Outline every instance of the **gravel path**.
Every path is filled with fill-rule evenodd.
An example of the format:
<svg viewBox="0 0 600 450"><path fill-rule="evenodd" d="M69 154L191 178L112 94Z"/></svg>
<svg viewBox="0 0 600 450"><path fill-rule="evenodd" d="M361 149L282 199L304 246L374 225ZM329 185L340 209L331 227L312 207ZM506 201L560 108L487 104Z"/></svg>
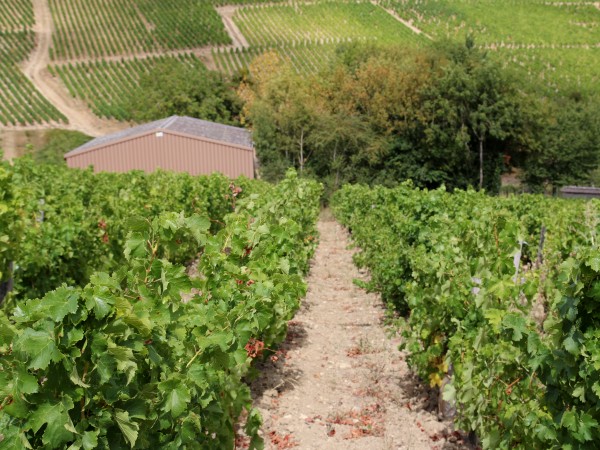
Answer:
<svg viewBox="0 0 600 450"><path fill-rule="evenodd" d="M255 403L264 418L263 432L267 449L282 449L296 447L302 449L359 449L364 450L461 448L461 436L451 431L449 423L439 421L436 412L436 400L427 388L420 384L408 370L403 353L398 350L399 338L388 338L382 322L385 310L378 296L366 293L352 283L353 278L366 278L352 264L352 251L348 249L347 232L325 212L318 225L321 238L308 279L309 291L301 309L290 323L288 337L282 348L283 356L276 362L268 361L260 368L261 376L252 386Z"/></svg>

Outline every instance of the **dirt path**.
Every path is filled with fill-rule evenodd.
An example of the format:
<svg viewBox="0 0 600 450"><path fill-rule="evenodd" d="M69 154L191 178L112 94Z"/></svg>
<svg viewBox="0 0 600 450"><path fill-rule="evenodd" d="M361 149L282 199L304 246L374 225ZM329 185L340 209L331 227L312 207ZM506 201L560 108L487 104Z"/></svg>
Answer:
<svg viewBox="0 0 600 450"><path fill-rule="evenodd" d="M232 39L234 48L238 48L240 49L249 47L249 43L241 32L237 25L233 22L233 17L238 8L238 7L230 5L219 7L215 8L221 17L225 26L226 30Z"/></svg>
<svg viewBox="0 0 600 450"><path fill-rule="evenodd" d="M3 159L10 160L18 156L17 151L16 144L16 140L15 133L6 131L0 130L0 148L3 152Z"/></svg>
<svg viewBox="0 0 600 450"><path fill-rule="evenodd" d="M397 20L417 34L422 35L431 40L432 40L432 37L425 33L420 29L414 25L413 25L412 21L408 21L399 16L397 12L391 9L386 8L377 0L372 0L371 3L382 8L389 14Z"/></svg>
<svg viewBox="0 0 600 450"><path fill-rule="evenodd" d="M377 295L366 293L352 283L353 278L365 278L352 264L352 251L348 250L347 232L325 212L319 224L321 239L308 280L309 291L301 309L289 326L288 338L283 347L282 357L276 362L268 361L261 369L261 376L252 386L255 403L264 417L263 432L267 449L281 449L295 447L302 449L358 449L362 450L462 448L460 434L449 431L449 424L438 420L435 410L436 401L408 370L403 354L397 350L398 338L388 339L381 323L385 311Z"/></svg>
<svg viewBox="0 0 600 450"><path fill-rule="evenodd" d="M60 111L68 118L69 124L66 128L80 131L91 136L99 136L108 132L116 131L127 127L129 125L113 121L103 120L96 117L83 102L73 99L61 84L49 74L46 69L49 62L49 49L52 42L52 35L54 28L52 17L47 0L33 0L34 13L36 21L33 29L36 34L36 47L23 67L23 72L32 82L37 89Z"/></svg>
<svg viewBox="0 0 600 450"><path fill-rule="evenodd" d="M94 62L101 61L111 62L130 61L136 59L140 59L153 58L165 56L177 56L193 54L203 61L205 63L212 61L212 49L225 48L233 48L233 46L209 46L175 50L170 50L147 52L141 52L130 54L109 55L98 58L95 57L83 56L66 60L61 60L53 61L52 64L58 66L65 66L69 64Z"/></svg>

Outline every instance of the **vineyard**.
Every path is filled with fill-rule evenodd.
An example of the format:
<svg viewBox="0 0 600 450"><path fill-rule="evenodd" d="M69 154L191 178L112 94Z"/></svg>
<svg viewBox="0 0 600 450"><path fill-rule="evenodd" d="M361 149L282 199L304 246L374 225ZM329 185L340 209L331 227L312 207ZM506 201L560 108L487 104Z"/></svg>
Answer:
<svg viewBox="0 0 600 450"><path fill-rule="evenodd" d="M114 118L118 120L129 120L131 115L123 103L136 89L141 75L148 72L159 64L189 64L201 70L206 69L200 60L191 54L184 54L177 56L161 56L114 61L97 60L89 62L79 62L53 65L48 67L51 74L59 77L72 96L84 100L92 111L99 117Z"/></svg>
<svg viewBox="0 0 600 450"><path fill-rule="evenodd" d="M458 427L476 433L485 448L592 448L600 430L599 336L600 324L598 287L600 282L600 251L597 244L600 227L600 203L567 201L538 196L495 198L474 191L449 193L444 190L419 191L407 183L395 189L348 186L337 193L334 199L336 217L351 230L354 242L362 250L354 257L358 266L368 268L372 277L366 288L380 293L389 304L404 314L410 312L401 326L411 366L433 386L443 386L443 398L456 410L455 420Z"/></svg>
<svg viewBox="0 0 600 450"><path fill-rule="evenodd" d="M210 3L191 0L142 0L135 2L120 0L105 0L101 2L66 0L49 0L56 29L50 57L55 60L90 58L192 48L208 45L230 44L230 39L217 12Z"/></svg>
<svg viewBox="0 0 600 450"><path fill-rule="evenodd" d="M439 0L434 2L385 0L379 2L319 0L312 2L245 0L199 2L195 0L139 0L132 2L121 0L47 0L53 26L49 72L66 87L71 96L82 100L99 117L127 120L129 115L118 100L129 90L138 78L161 58L179 59L182 52L203 49L207 64L228 75L236 75L265 51L274 50L299 73L310 74L327 67L340 43L366 42L415 46L428 45L429 39L415 32L384 10L388 9L435 40L448 38L462 42L468 34L474 36L476 44L487 48L508 66L516 68L520 76L553 92L576 88L589 93L597 93L599 84L597 75L600 13L596 6L587 2L556 2L513 0ZM36 22L32 1L9 0L0 5L0 102L0 123L6 127L48 123L57 124L69 121L23 75L20 68L35 48L36 36L32 29ZM231 19L248 42L248 46L234 46L216 7L232 8ZM165 55L149 58L148 53Z"/></svg>
<svg viewBox="0 0 600 450"><path fill-rule="evenodd" d="M598 41L599 10L594 5L574 3L570 5L562 3L503 0L499 1L485 0L470 0L466 1L446 0L427 2L416 0L403 1L387 0L384 4L395 8L399 14L433 37L463 40L469 34L473 34L479 44L530 45L544 46L555 45L597 45Z"/></svg>
<svg viewBox="0 0 600 450"><path fill-rule="evenodd" d="M251 45L277 45L281 43L300 42L308 41L316 43L343 40L367 39L383 43L404 43L419 42L419 36L393 18L381 8L368 2L359 2L347 3L327 1L307 4L298 3L278 6L240 8L233 19Z"/></svg>
<svg viewBox="0 0 600 450"><path fill-rule="evenodd" d="M241 49L217 49L212 51L216 66L220 71L231 74L248 67L253 58L269 50L274 50L299 73L315 73L324 68L331 59L337 46L343 42L375 42L383 44L401 43L407 45L417 45L423 42L422 38L403 25L379 7L369 2L346 3L327 0L306 4L300 3L263 6L251 6L238 9L232 18L249 43L249 47Z"/></svg>
<svg viewBox="0 0 600 450"><path fill-rule="evenodd" d="M5 0L0 5L0 32L14 31L18 31L23 29L32 27L35 22L31 0Z"/></svg>
<svg viewBox="0 0 600 450"><path fill-rule="evenodd" d="M0 312L0 448L175 448L232 448L235 436L234 427L245 410L247 435L257 443L260 418L252 408L249 390L242 380L249 372L253 359L265 354L285 337L287 325L306 289L302 278L316 244L314 227L319 207L320 188L316 182L298 180L292 172L276 187L257 181L239 180L234 183L222 176L196 177L166 173L95 174L63 168L38 166L22 159L13 166L0 165L1 280L13 280L14 287ZM190 276L184 264L196 259L194 276Z"/></svg>
<svg viewBox="0 0 600 450"><path fill-rule="evenodd" d="M600 72L595 68L600 67L600 47L586 48L542 49L498 49L497 53L499 58L506 67L516 67L522 77L534 84L545 86L552 91L559 91L571 89L578 89L583 92L598 93L598 86L600 86Z"/></svg>
<svg viewBox="0 0 600 450"><path fill-rule="evenodd" d="M290 65L299 73L308 74L315 73L327 66L329 62L333 60L336 49L341 41L335 40L316 44L306 41L298 43L292 43L288 45L280 45L275 47L265 46L253 46L241 49L219 49L211 51L216 66L219 71L229 75L233 75L244 69L248 68L253 59L269 51L275 51L283 61Z"/></svg>
<svg viewBox="0 0 600 450"><path fill-rule="evenodd" d="M595 4L588 2L557 2L513 0L492 1L488 0L440 0L433 2L425 2L417 0L382 0L381 5L395 10L398 14L435 39L449 39L462 42L469 35L474 38L476 44L497 52L498 59L519 69L519 74L537 84L545 85L552 91L576 88L593 93L598 93L597 67L600 63L597 49L600 45L600 11Z"/></svg>
<svg viewBox="0 0 600 450"><path fill-rule="evenodd" d="M20 70L19 64L26 60L34 47L34 33L30 30L34 22L33 11L31 1L23 1L11 0L0 4L0 123L5 126L10 125L14 126L21 125L64 122L65 118L51 103L42 96Z"/></svg>

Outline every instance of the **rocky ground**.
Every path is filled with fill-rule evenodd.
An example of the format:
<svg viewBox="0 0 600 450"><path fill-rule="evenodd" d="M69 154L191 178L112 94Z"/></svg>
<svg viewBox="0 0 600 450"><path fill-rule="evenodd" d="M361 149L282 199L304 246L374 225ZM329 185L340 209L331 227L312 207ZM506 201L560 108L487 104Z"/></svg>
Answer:
<svg viewBox="0 0 600 450"><path fill-rule="evenodd" d="M384 325L385 309L377 295L367 293L353 284L354 278L365 279L367 275L358 271L352 263L352 250L348 249L348 234L328 213L324 213L319 223L320 241L308 280L309 291L301 309L289 324L289 333L278 360L265 362L260 369L261 375L252 385L255 405L264 417L263 433L267 449L299 448L304 449L445 449L466 448L461 434L453 431L451 423L438 419L436 394L416 378L407 367L404 353L398 350L399 336L389 336L389 329Z"/></svg>

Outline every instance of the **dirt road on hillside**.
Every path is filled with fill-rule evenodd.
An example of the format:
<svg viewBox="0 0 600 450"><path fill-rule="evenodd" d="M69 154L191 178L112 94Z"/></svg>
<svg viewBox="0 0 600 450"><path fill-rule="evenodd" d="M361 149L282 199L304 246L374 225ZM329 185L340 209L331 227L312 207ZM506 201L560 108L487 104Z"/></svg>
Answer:
<svg viewBox="0 0 600 450"><path fill-rule="evenodd" d="M98 136L125 128L129 125L114 121L102 120L95 116L87 107L84 102L72 98L62 85L48 73L47 68L49 61L49 51L52 41L52 35L54 31L54 25L47 0L32 0L34 10L35 22L33 29L36 35L36 45L28 60L23 67L23 72L32 82L37 89L60 111L69 119L69 125L64 128L80 131L91 136Z"/></svg>
<svg viewBox="0 0 600 450"><path fill-rule="evenodd" d="M228 6L219 7L215 8L221 17L225 26L226 30L232 39L233 43L233 47L240 49L249 47L249 43L239 29L237 25L233 22L233 17L238 8L237 6L227 5Z"/></svg>

